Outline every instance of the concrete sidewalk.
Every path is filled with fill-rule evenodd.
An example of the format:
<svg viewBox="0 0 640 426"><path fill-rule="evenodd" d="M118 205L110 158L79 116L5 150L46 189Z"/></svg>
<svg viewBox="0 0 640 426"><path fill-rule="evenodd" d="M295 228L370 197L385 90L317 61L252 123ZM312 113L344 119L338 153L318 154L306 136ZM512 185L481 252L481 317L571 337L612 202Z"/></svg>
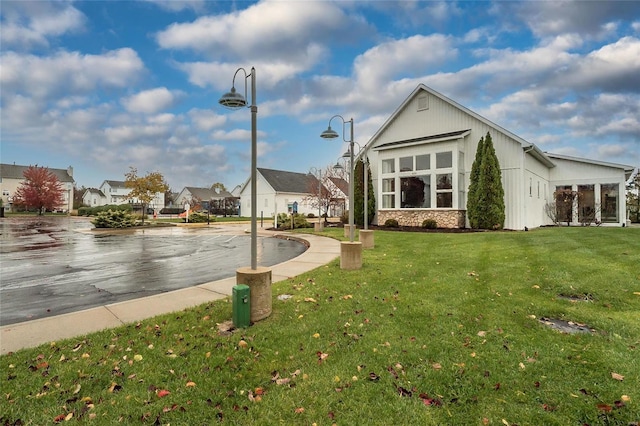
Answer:
<svg viewBox="0 0 640 426"><path fill-rule="evenodd" d="M57 316L9 325L0 327L0 354L4 354L24 348L34 347L44 343L64 339L119 326L158 315L182 310L186 308L231 296L233 287L236 283L235 274L233 277L161 294L103 306ZM340 256L340 241L311 234L297 234L282 232L259 231L260 236L285 236L306 241L309 245L308 249L298 257L272 267L272 283L282 281L326 264Z"/></svg>

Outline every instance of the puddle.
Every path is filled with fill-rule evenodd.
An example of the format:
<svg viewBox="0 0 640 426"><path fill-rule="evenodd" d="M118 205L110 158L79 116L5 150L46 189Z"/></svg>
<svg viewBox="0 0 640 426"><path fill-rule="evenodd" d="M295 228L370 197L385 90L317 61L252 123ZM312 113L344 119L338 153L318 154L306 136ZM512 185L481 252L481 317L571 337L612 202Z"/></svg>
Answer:
<svg viewBox="0 0 640 426"><path fill-rule="evenodd" d="M576 323L572 321L568 321L550 318L543 317L539 319L540 323L558 331L569 334L584 333L592 333L596 330L589 328L586 324Z"/></svg>

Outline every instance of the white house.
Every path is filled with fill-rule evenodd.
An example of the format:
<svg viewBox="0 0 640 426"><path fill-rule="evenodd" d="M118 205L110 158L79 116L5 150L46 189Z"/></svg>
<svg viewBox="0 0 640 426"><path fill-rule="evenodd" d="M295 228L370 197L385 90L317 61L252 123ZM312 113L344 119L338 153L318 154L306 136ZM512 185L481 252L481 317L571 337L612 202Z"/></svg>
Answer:
<svg viewBox="0 0 640 426"><path fill-rule="evenodd" d="M586 193L578 205L574 205L572 223L580 224L581 215L590 208L596 211L596 219L606 225L622 226L626 223L625 182L633 168L623 165L557 155L543 152L538 147L428 87L421 84L408 97L373 136L361 152L368 155L376 194L377 212L377 223L382 224L389 218L396 219L401 225L420 226L425 219L435 219L439 227L454 228L467 228L466 204L470 173L479 140L489 132L500 164L505 197L505 229L533 228L553 223L545 208L554 201L554 192L559 189L569 189Z"/></svg>
<svg viewBox="0 0 640 426"><path fill-rule="evenodd" d="M127 198L131 190L125 186L125 181L105 180L98 189L94 188L87 189L83 195L83 204L92 207L108 205L117 205L130 203L137 204L141 202L136 198L131 199ZM158 191L147 207L158 210L164 207L164 193Z"/></svg>
<svg viewBox="0 0 640 426"><path fill-rule="evenodd" d="M318 208L315 202L312 188L317 188L318 184L317 178L311 174L307 174L261 168L257 168L257 190L256 194L257 200L257 217L272 217L280 213L291 213L296 209L297 213L306 215L310 213L317 214ZM242 186L240 190L240 215L249 217L251 210L251 187L249 178Z"/></svg>
<svg viewBox="0 0 640 426"><path fill-rule="evenodd" d="M0 189L2 196L3 209L10 210L12 207L14 194L18 188L25 180L24 173L30 166L17 165L13 164L0 164ZM63 189L63 202L57 209L64 212L70 212L73 208L74 188L73 169L70 165L67 169L61 169L47 168L51 173L55 175L58 180L61 184Z"/></svg>

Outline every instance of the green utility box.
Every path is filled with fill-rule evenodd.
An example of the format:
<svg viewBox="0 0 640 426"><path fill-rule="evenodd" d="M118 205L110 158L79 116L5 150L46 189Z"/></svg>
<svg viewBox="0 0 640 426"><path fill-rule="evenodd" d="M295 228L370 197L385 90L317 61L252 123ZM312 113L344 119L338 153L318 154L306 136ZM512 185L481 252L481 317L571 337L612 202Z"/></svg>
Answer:
<svg viewBox="0 0 640 426"><path fill-rule="evenodd" d="M250 326L250 287L244 284L234 285L232 292L232 315L233 323L236 328L245 328Z"/></svg>

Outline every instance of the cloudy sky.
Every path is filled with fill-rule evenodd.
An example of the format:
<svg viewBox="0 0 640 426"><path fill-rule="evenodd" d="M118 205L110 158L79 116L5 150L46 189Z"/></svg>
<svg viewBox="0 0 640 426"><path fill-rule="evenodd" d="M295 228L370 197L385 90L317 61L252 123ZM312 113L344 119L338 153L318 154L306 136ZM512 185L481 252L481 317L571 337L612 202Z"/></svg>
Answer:
<svg viewBox="0 0 640 426"><path fill-rule="evenodd" d="M547 151L635 166L640 165L640 1L437 2L433 1L147 1L1 1L0 56L1 162L26 165L35 164L56 168L74 167L77 186L98 187L104 179L122 180L131 165L141 173L160 171L174 190L223 182L229 190L247 179L250 165L250 110L228 111L216 102L230 88L236 69L256 67L259 167L301 172L334 164L347 147L338 140L328 141L318 138L333 114L355 119L355 142L363 145L421 82ZM244 73L236 77L237 90L244 92Z"/></svg>

